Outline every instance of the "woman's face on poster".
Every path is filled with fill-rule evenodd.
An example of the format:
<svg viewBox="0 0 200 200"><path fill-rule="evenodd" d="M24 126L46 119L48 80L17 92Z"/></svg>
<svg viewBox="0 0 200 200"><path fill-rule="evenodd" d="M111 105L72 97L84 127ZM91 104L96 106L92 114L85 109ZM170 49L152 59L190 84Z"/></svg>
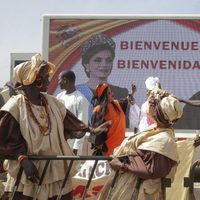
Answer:
<svg viewBox="0 0 200 200"><path fill-rule="evenodd" d="M90 78L104 79L108 77L110 74L112 70L113 64L113 58L112 53L108 50L102 50L98 52L90 58L88 64L85 64L86 69L90 74Z"/></svg>

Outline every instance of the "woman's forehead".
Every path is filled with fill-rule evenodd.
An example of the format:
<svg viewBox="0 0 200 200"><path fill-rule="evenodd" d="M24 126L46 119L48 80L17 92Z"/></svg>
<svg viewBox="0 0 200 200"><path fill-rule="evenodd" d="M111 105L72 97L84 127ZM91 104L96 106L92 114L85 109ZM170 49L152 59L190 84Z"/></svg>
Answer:
<svg viewBox="0 0 200 200"><path fill-rule="evenodd" d="M93 55L92 57L112 57L112 52L109 50L100 50L100 51Z"/></svg>

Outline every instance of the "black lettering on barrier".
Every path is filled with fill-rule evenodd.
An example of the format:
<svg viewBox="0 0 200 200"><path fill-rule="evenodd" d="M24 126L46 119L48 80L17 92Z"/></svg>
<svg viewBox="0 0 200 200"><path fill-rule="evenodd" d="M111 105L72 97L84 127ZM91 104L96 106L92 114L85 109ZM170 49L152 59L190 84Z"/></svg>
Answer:
<svg viewBox="0 0 200 200"><path fill-rule="evenodd" d="M96 169L94 173L93 178L101 177L102 176L106 176L110 174L111 173L111 169L108 162L106 161L104 162L99 162L96 167ZM84 178L89 178L90 175L92 170L93 166L93 165L89 166L85 166L85 168L81 169L78 174L78 176ZM88 173L89 175L88 177L87 177Z"/></svg>
<svg viewBox="0 0 200 200"><path fill-rule="evenodd" d="M103 175L104 174L105 162L101 162L103 163L98 163L98 164L95 171L96 172L96 176L99 177ZM100 170L101 168L101 172Z"/></svg>
<svg viewBox="0 0 200 200"><path fill-rule="evenodd" d="M109 163L107 162L105 162L106 166L105 167L105 175L109 175L111 173L111 169Z"/></svg>

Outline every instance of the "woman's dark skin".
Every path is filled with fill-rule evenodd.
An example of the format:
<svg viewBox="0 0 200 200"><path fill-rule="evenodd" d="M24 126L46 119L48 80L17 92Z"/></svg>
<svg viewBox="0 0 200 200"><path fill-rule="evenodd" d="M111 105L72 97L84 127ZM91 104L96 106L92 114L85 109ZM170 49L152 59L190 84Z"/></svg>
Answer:
<svg viewBox="0 0 200 200"><path fill-rule="evenodd" d="M37 76L35 81L32 84L25 87L23 87L23 89L25 96L32 104L41 106L41 96L40 92L46 92L48 88L49 82L48 65L44 65L46 66L42 66ZM37 182L39 178L39 174L37 169L31 160L25 159L22 161L22 165L29 180L33 182L33 183Z"/></svg>
<svg viewBox="0 0 200 200"><path fill-rule="evenodd" d="M25 94L25 95L31 103L37 105L41 105L41 96L40 92L47 92L48 87L49 83L48 65L44 65L40 70L37 76L35 81L30 85L26 87L25 86L23 90ZM38 86L41 86L41 88L36 87Z"/></svg>

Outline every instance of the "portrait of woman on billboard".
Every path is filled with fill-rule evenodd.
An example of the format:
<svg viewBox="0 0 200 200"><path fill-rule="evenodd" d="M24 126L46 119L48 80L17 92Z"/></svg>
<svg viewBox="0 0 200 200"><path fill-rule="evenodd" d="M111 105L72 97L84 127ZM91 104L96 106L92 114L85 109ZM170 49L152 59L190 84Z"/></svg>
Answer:
<svg viewBox="0 0 200 200"><path fill-rule="evenodd" d="M145 99L145 88L144 83L147 78L151 76L160 78L163 86L178 96L184 99L188 99L199 91L198 85L200 64L199 59L200 41L199 43L200 28L198 19L166 18L148 18L142 19L131 16L128 18L114 19L107 16L101 18L97 17L70 16L60 16L56 17L46 16L44 23L46 32L44 43L44 54L48 60L55 64L56 68L55 72L52 76L47 93L55 95L59 93L58 82L59 73L67 69L73 70L77 77L76 84L76 88L85 95L89 102L91 102L93 92L98 84L105 82L108 83L116 99L123 98L127 96L130 85L134 82L138 89L134 97L138 106L141 106ZM183 129L197 129L199 112L192 122L192 126L188 126L190 117L185 120L179 122L180 126L175 126L175 128ZM91 105L89 119L92 112L92 103ZM192 114L191 107L188 108ZM185 106L184 111L188 111Z"/></svg>
<svg viewBox="0 0 200 200"><path fill-rule="evenodd" d="M89 115L89 119L91 119L92 111L93 106L91 101L96 87L99 84L107 82L108 76L111 74L113 66L113 61L115 57L115 49L116 45L112 38L111 38L104 34L100 33L98 34L93 35L84 42L82 46L82 65L86 74L88 78L87 82L77 85L76 88L83 94L84 94L87 99L90 103ZM116 99L118 99L125 98L128 94L128 90L125 88L121 88L121 87L110 84L109 85L109 86L113 92Z"/></svg>

